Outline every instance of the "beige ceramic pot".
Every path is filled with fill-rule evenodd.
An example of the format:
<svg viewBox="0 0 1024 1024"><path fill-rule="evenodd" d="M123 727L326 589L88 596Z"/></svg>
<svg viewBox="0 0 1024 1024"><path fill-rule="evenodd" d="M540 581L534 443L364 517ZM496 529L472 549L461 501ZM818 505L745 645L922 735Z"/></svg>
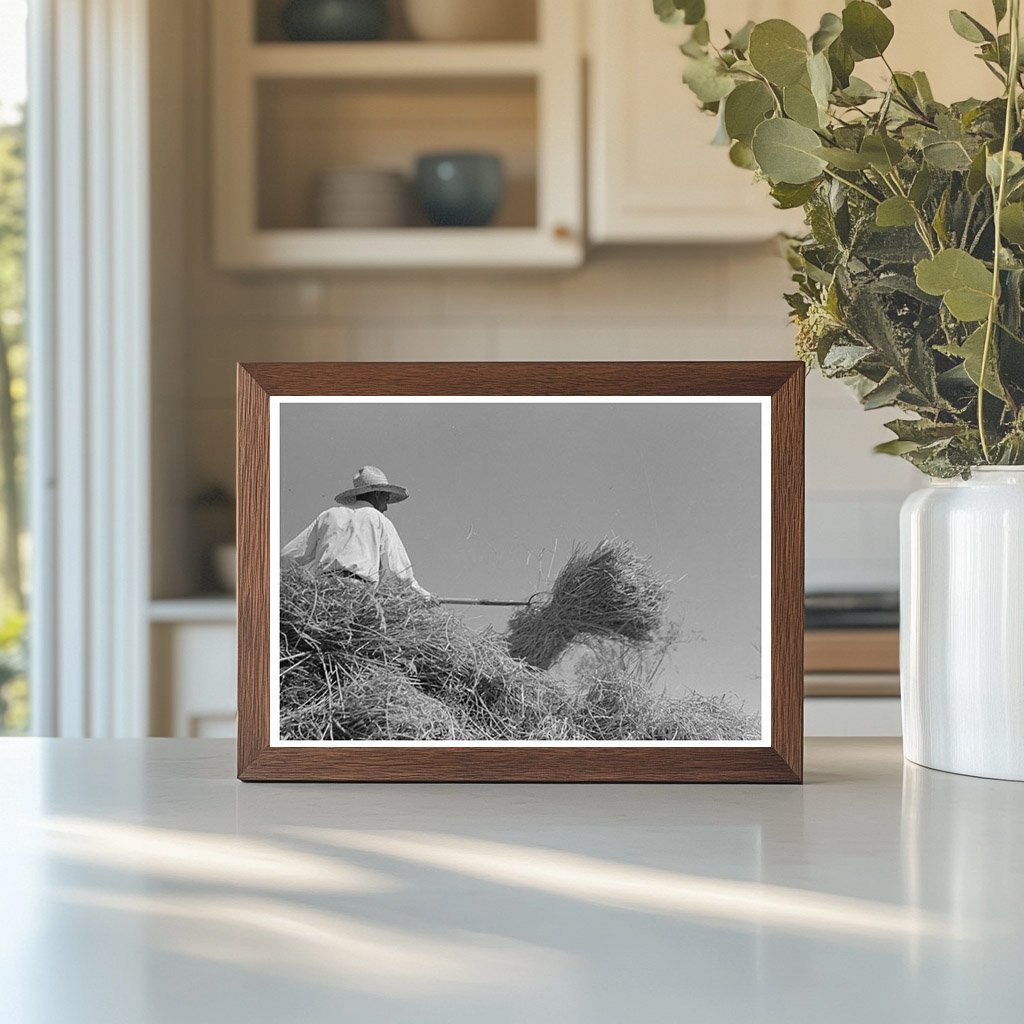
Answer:
<svg viewBox="0 0 1024 1024"><path fill-rule="evenodd" d="M406 17L414 36L425 41L476 41L521 40L533 38L535 34L534 21L534 5L526 0L515 2L511 0L403 0Z"/></svg>

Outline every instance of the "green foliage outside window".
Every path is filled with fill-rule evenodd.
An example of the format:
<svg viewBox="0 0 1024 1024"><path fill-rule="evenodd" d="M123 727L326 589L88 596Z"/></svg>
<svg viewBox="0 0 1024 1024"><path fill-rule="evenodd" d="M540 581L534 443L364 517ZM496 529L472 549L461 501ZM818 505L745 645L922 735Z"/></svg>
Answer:
<svg viewBox="0 0 1024 1024"><path fill-rule="evenodd" d="M27 360L24 330L25 187L24 120L20 115L15 120L0 120L0 571L0 733L23 732L28 725L28 690L25 672L25 636L26 630L24 560L24 478L25 425L27 414L26 364Z"/></svg>

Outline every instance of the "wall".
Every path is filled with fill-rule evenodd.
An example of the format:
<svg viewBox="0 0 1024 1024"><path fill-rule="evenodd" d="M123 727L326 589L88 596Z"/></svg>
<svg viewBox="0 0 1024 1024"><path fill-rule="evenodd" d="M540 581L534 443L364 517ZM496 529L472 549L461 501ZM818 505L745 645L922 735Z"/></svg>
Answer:
<svg viewBox="0 0 1024 1024"><path fill-rule="evenodd" d="M159 457L169 466L175 465L174 444L180 440L185 494L206 483L233 479L234 363L241 360L686 359L792 358L792 336L781 295L787 284L787 266L775 255L774 245L644 249L595 252L587 266L570 273L497 273L435 272L243 277L214 271L209 258L207 88L202 0L188 0L183 4L186 75L181 121L162 125L163 132L180 131L184 143L180 170L186 212L183 225L183 374L166 367L157 386L159 409L179 409L179 431L169 430ZM808 379L807 454L807 563L809 588L897 585L897 514L900 502L919 479L911 467L895 459L872 455L870 446L885 438L886 413L865 414L839 384ZM185 586L181 559L168 555L156 576L158 594ZM158 508L157 536L174 531L159 524L188 521L184 500L178 508Z"/></svg>

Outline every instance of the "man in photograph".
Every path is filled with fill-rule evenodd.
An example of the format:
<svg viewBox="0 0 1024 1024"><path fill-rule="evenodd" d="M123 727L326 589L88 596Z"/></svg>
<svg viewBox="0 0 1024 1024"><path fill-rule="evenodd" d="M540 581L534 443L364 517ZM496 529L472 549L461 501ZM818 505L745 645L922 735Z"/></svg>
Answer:
<svg viewBox="0 0 1024 1024"><path fill-rule="evenodd" d="M375 585L384 581L401 581L429 600L431 595L415 580L411 561L395 527L385 514L389 504L403 501L409 496L407 488L389 483L385 474L375 466L364 466L355 475L352 487L338 494L335 499L338 504L322 512L297 536L284 547L281 553L282 566L295 565L321 572L341 572Z"/></svg>

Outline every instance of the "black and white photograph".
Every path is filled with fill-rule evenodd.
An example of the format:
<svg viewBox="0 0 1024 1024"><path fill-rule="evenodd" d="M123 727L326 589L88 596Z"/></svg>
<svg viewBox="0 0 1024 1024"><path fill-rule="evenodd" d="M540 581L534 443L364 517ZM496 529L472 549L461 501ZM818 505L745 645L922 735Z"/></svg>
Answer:
<svg viewBox="0 0 1024 1024"><path fill-rule="evenodd" d="M765 746L770 740L770 605L769 403L761 397L582 398L288 397L270 399L271 745L280 746L395 744L479 744Z"/></svg>

